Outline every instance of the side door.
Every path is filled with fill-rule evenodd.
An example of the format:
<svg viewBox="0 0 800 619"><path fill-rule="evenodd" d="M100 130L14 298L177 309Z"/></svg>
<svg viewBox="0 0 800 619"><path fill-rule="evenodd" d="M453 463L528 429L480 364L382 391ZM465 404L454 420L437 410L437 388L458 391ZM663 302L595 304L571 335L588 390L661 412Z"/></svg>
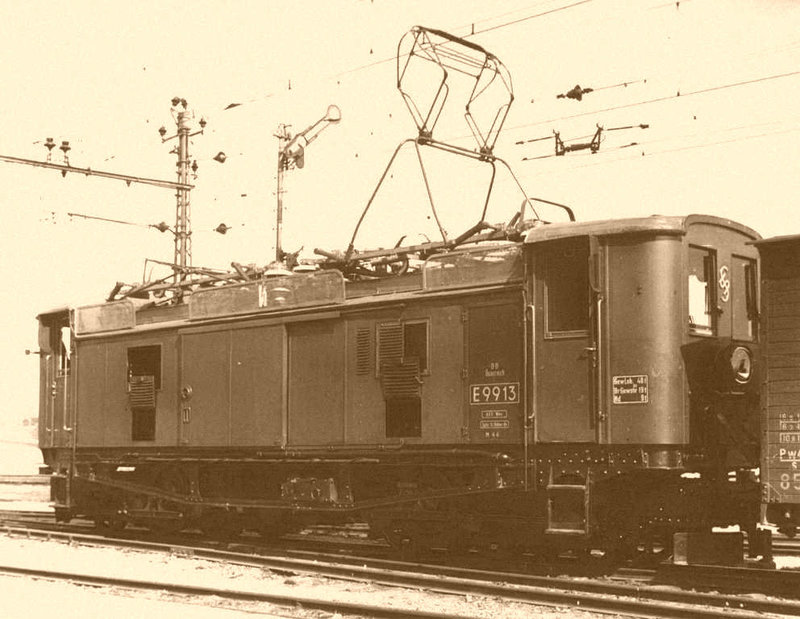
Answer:
<svg viewBox="0 0 800 619"><path fill-rule="evenodd" d="M542 442L593 442L597 440L595 395L594 390L598 353L594 331L592 305L594 297L590 284L590 244L588 236L546 242L539 245L534 255L534 342L532 360L532 383L534 388L535 440Z"/></svg>
<svg viewBox="0 0 800 619"><path fill-rule="evenodd" d="M230 331L210 331L180 335L181 378L180 387L180 444L185 445L228 445L230 441Z"/></svg>
<svg viewBox="0 0 800 619"><path fill-rule="evenodd" d="M469 441L479 443L521 443L523 430L522 407L523 398L522 389L523 380L522 363L523 348L522 300L518 299L499 304L473 306L467 309L468 416Z"/></svg>
<svg viewBox="0 0 800 619"><path fill-rule="evenodd" d="M73 380L72 361L73 344L68 310L39 317L40 323L40 414L39 429L40 447L63 447L72 445L73 396L72 391Z"/></svg>

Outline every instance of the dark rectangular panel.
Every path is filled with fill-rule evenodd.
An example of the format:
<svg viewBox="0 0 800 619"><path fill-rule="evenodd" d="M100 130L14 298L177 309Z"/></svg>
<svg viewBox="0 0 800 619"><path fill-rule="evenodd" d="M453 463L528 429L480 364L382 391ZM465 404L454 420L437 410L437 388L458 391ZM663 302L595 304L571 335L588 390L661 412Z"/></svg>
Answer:
<svg viewBox="0 0 800 619"><path fill-rule="evenodd" d="M106 398L107 387L106 382L106 345L103 341L78 344L77 363L77 413L78 425L81 430L78 438L79 446L96 446L104 444L104 433L105 417L107 413Z"/></svg>
<svg viewBox="0 0 800 619"><path fill-rule="evenodd" d="M323 445L344 442L344 323L333 321L320 321L312 323L297 323L289 326L289 382L288 405L288 443L295 445Z"/></svg>
<svg viewBox="0 0 800 619"><path fill-rule="evenodd" d="M181 442L185 444L210 446L228 445L230 441L230 367L229 362L231 333L227 331L218 331L183 335L181 355L182 363L182 378L180 389L189 396L181 401Z"/></svg>
<svg viewBox="0 0 800 619"><path fill-rule="evenodd" d="M468 311L468 377L469 433L471 442L517 442L521 441L523 424L522 415L523 408L522 387L524 380L522 373L522 353L523 339L521 303L472 307Z"/></svg>
<svg viewBox="0 0 800 619"><path fill-rule="evenodd" d="M231 444L236 445L280 445L282 436L283 384L284 358L284 330L282 326L235 330L231 335Z"/></svg>

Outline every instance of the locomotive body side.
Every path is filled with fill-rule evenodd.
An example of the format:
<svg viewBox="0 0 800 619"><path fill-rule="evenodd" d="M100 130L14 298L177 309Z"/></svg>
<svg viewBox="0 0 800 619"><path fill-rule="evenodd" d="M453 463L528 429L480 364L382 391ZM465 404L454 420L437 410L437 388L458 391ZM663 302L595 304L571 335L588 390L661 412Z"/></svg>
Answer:
<svg viewBox="0 0 800 619"><path fill-rule="evenodd" d="M794 536L800 521L800 235L767 239L756 244L761 254L762 306L761 318L764 335L764 364L762 398L762 495L766 521L777 525L783 533Z"/></svg>
<svg viewBox="0 0 800 619"><path fill-rule="evenodd" d="M63 356L43 356L43 411L68 429L42 437L42 449L53 472L53 494L59 519L85 515L103 524L138 523L157 528L195 526L224 534L250 528L270 536L307 522L362 519L397 546L631 548L646 540L669 544L673 533L730 524L753 528L751 489L743 473L753 466L752 415L746 390L725 390L732 341L748 351L756 345L752 316L742 317L741 275L730 276L734 256L754 266L753 232L724 220L694 216L544 225L532 228L524 243L489 244L429 257L419 272L346 282L336 270L196 290L182 303L170 305L130 300L40 315L40 323L52 350L57 332L72 331L67 397L49 389Z"/></svg>

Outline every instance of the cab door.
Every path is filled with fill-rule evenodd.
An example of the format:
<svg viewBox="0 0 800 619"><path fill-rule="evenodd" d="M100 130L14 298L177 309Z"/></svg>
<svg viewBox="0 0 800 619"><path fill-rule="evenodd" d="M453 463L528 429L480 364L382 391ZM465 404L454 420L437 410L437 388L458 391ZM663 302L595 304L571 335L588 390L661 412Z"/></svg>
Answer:
<svg viewBox="0 0 800 619"><path fill-rule="evenodd" d="M590 285L590 244L588 236L546 242L539 245L534 255L534 321L533 371L535 439L540 442L593 442L597 440L595 394L598 348L595 339L592 306L595 297Z"/></svg>
<svg viewBox="0 0 800 619"><path fill-rule="evenodd" d="M40 447L67 447L72 445L72 423L74 416L72 386L72 356L73 348L69 312L65 311L39 316L40 326L39 342L40 348L40 411L39 434Z"/></svg>

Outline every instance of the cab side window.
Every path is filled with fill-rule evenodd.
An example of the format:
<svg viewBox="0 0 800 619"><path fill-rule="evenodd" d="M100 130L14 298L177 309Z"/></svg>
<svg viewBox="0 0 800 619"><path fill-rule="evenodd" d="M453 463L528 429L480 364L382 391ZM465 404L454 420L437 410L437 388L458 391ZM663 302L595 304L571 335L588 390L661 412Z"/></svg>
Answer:
<svg viewBox="0 0 800 619"><path fill-rule="evenodd" d="M756 287L757 277L755 260L738 256L733 256L731 265L732 325L734 339L745 340L754 340L756 336L757 314L758 303L756 296Z"/></svg>
<svg viewBox="0 0 800 619"><path fill-rule="evenodd" d="M590 320L589 307L589 288L588 267L589 249L587 239L579 238L555 243L545 256L544 266L545 270L546 328L548 337L560 337L585 334L589 329Z"/></svg>
<svg viewBox="0 0 800 619"><path fill-rule="evenodd" d="M716 270L716 253L713 249L689 246L688 276L689 325L691 333L699 335L714 335L716 331L716 289L714 277Z"/></svg>

